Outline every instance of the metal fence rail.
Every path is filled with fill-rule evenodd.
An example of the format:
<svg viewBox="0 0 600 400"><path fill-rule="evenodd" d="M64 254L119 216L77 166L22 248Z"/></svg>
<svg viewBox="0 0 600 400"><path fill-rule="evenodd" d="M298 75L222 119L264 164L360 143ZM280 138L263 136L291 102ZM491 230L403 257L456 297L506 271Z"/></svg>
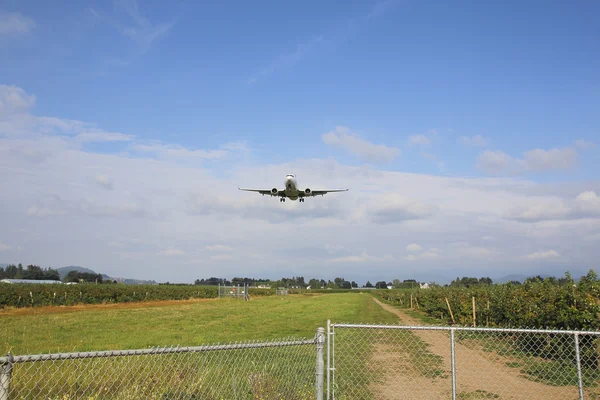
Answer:
<svg viewBox="0 0 600 400"><path fill-rule="evenodd" d="M194 347L175 347L132 350L10 356L0 358L0 400L17 399L218 399L323 399L323 391L325 334L323 328L319 328L313 339L291 339L261 342L250 342Z"/></svg>
<svg viewBox="0 0 600 400"><path fill-rule="evenodd" d="M331 324L328 320L327 339L327 380L326 391L328 399L471 399L488 398L511 399L600 399L600 332L552 330L422 326L343 324Z"/></svg>

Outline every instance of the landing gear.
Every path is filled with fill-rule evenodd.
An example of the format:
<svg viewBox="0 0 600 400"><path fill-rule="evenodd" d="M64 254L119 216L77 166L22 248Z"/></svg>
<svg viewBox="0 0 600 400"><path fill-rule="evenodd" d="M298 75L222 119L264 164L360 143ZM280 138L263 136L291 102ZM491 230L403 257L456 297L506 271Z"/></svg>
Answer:
<svg viewBox="0 0 600 400"><path fill-rule="evenodd" d="M299 202L304 202L304 198L299 198Z"/></svg>
<svg viewBox="0 0 600 400"><path fill-rule="evenodd" d="M280 202L285 202L285 197L280 197Z"/></svg>

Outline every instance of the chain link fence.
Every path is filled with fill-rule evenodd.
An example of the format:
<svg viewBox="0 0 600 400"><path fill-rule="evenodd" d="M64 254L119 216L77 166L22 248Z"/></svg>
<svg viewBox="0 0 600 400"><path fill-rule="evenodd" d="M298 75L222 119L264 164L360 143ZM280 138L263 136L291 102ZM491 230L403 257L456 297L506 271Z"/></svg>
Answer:
<svg viewBox="0 0 600 400"><path fill-rule="evenodd" d="M282 341L250 342L208 346L158 348L138 350L11 356L0 358L0 400L29 399L69 400L74 399L98 400L119 399L205 399L209 400L234 399L279 399L302 400L323 399L324 356L325 338L324 329L320 327L314 339L287 339Z"/></svg>
<svg viewBox="0 0 600 400"><path fill-rule="evenodd" d="M600 332L586 332L550 330L378 325L328 324L327 360L327 399L469 399L600 399L600 357Z"/></svg>
<svg viewBox="0 0 600 400"><path fill-rule="evenodd" d="M452 327L383 325L332 324L328 320L328 329L319 328L313 339L305 338L191 347L177 347L116 351L9 356L0 358L0 399L97 400L120 399L266 399L270 400L376 399L600 399L600 332Z"/></svg>

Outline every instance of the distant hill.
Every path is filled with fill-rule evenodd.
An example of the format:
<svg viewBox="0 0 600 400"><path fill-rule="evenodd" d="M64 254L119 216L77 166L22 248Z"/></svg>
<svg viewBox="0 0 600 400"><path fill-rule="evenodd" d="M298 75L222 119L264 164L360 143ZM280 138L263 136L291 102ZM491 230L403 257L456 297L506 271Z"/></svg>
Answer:
<svg viewBox="0 0 600 400"><path fill-rule="evenodd" d="M67 266L65 267L57 268L57 270L60 276L61 280L70 272L73 271L84 273L98 274L96 272L90 269L78 266Z"/></svg>
<svg viewBox="0 0 600 400"><path fill-rule="evenodd" d="M158 283L153 280L142 280L127 278L117 278L111 277L105 274L102 274L102 276L103 280L107 280L116 281L120 283L127 284L156 284Z"/></svg>
<svg viewBox="0 0 600 400"><path fill-rule="evenodd" d="M127 278L117 278L111 277L105 274L101 274L103 280L107 280L116 281L120 283L127 284L156 284L155 280L142 280ZM71 271L77 271L83 273L99 274L96 271L86 268L78 266L67 266L56 269L59 273L61 280Z"/></svg>

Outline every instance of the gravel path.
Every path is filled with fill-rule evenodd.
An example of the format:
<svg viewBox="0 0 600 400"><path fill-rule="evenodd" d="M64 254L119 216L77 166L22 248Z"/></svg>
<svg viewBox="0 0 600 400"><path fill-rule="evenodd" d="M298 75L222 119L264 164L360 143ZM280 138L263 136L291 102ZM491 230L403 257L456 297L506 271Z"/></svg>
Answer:
<svg viewBox="0 0 600 400"><path fill-rule="evenodd" d="M577 386L551 386L529 380L521 375L518 368L510 368L505 364L509 359L484 351L467 347L457 343L455 347L457 390L457 398L468 399L494 398L499 399L527 399L562 400L579 399ZM447 377L430 379L423 376L409 366L409 360L402 356L404 350L388 348L383 343L374 353L374 361L380 365L387 365L385 384L372 389L383 399L438 399L451 398L451 361L449 334L438 331L414 330L413 333L427 344L430 352L443 358L443 369ZM400 310L374 299L384 309L398 316L401 325L422 326L422 322L416 320Z"/></svg>

